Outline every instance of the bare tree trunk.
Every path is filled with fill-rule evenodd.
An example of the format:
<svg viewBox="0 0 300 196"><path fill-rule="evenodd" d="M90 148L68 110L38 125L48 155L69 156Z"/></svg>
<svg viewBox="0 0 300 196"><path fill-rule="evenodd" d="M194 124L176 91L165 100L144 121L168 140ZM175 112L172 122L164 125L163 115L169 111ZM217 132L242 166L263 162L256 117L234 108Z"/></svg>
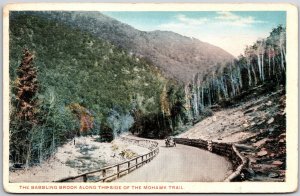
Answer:
<svg viewBox="0 0 300 196"><path fill-rule="evenodd" d="M201 111L202 109L201 96L201 92L200 88L201 88L198 83L197 90L197 94L199 106L199 110Z"/></svg>
<svg viewBox="0 0 300 196"><path fill-rule="evenodd" d="M235 96L236 95L235 88L235 84L233 83L235 83L233 75L233 71L231 63L230 65L230 78L231 82L230 80L232 90L231 95L231 96Z"/></svg>
<svg viewBox="0 0 300 196"><path fill-rule="evenodd" d="M252 86L252 82L251 71L251 65L250 56L248 52L250 51L246 50L248 51L246 54L246 61L247 65L246 63L247 67L248 79L248 83L249 87Z"/></svg>
<svg viewBox="0 0 300 196"><path fill-rule="evenodd" d="M201 100L201 104L204 109L205 104L204 106L204 90L202 85L202 91L201 95L202 93Z"/></svg>
<svg viewBox="0 0 300 196"><path fill-rule="evenodd" d="M283 52L282 45L280 45L280 49L281 59L281 67L283 71L285 71L284 62Z"/></svg>
<svg viewBox="0 0 300 196"><path fill-rule="evenodd" d="M208 86L208 96L209 106L211 106L211 93L210 86Z"/></svg>
<svg viewBox="0 0 300 196"><path fill-rule="evenodd" d="M232 74L232 71L230 75L231 84L232 92L232 96L235 96L236 94L235 88L234 81Z"/></svg>
<svg viewBox="0 0 300 196"><path fill-rule="evenodd" d="M251 71L251 67L250 63L247 62L247 68L248 78L248 82L249 86L252 86L252 82Z"/></svg>
<svg viewBox="0 0 300 196"><path fill-rule="evenodd" d="M272 68L273 66L272 73L273 71L272 75L276 74L275 73L275 52L273 48L273 53L274 53L272 57L272 61L273 65Z"/></svg>
<svg viewBox="0 0 300 196"><path fill-rule="evenodd" d="M242 90L243 86L242 81L241 70L238 64L237 67L237 73L239 81L239 93L241 88Z"/></svg>
<svg viewBox="0 0 300 196"><path fill-rule="evenodd" d="M53 130L52 139L52 152L50 153L54 153L55 149L55 137L54 132Z"/></svg>
<svg viewBox="0 0 300 196"><path fill-rule="evenodd" d="M196 117L197 115L198 117L198 109L197 96L196 98L197 95L195 91L193 94L193 109Z"/></svg>
<svg viewBox="0 0 300 196"><path fill-rule="evenodd" d="M282 46L284 59L284 62L286 62L286 53L285 48L286 47Z"/></svg>
<svg viewBox="0 0 300 196"><path fill-rule="evenodd" d="M188 95L189 97L188 83L187 86L186 84L184 88L185 94L185 99L187 109L186 107L187 110L190 106L189 102L190 104L189 100Z"/></svg>
<svg viewBox="0 0 300 196"><path fill-rule="evenodd" d="M286 61L286 57L284 56L286 56L285 52L284 47L285 33L281 32L280 35L279 43L280 47L281 59L281 66L283 71L285 72L285 67L284 65Z"/></svg>
<svg viewBox="0 0 300 196"><path fill-rule="evenodd" d="M225 80L223 76L222 75L220 81L222 90L225 98L226 100L228 98L228 94L227 87L224 80Z"/></svg>
<svg viewBox="0 0 300 196"><path fill-rule="evenodd" d="M271 75L271 50L269 47L268 51L269 49L268 54L268 66L269 64L268 71L268 75L270 79Z"/></svg>
<svg viewBox="0 0 300 196"><path fill-rule="evenodd" d="M259 76L262 81L262 77L261 64L261 60L259 52L257 55L257 60L259 72Z"/></svg>
<svg viewBox="0 0 300 196"><path fill-rule="evenodd" d="M44 135L44 128L42 131L41 142L40 140L39 151L40 151L39 154L39 163L42 163L43 159L43 153L44 139L45 138Z"/></svg>
<svg viewBox="0 0 300 196"><path fill-rule="evenodd" d="M254 77L254 85L257 85L257 81L258 83L256 73L253 65L250 64Z"/></svg>
<svg viewBox="0 0 300 196"><path fill-rule="evenodd" d="M218 94L218 100L222 99L221 98L221 88L219 80L217 78L216 82L217 80Z"/></svg>
<svg viewBox="0 0 300 196"><path fill-rule="evenodd" d="M264 67L264 52L262 52L261 60L261 64L262 68L261 66L262 76L262 80L264 81L265 80Z"/></svg>
<svg viewBox="0 0 300 196"><path fill-rule="evenodd" d="M27 147L26 162L25 166L28 170L29 166L31 159L31 145L33 137L32 133L29 140L29 143Z"/></svg>

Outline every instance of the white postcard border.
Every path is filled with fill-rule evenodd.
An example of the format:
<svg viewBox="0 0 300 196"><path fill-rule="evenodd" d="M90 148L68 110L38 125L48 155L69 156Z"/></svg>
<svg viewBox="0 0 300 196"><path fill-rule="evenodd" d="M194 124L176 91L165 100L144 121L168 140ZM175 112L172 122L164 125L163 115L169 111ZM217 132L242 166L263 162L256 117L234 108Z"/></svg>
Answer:
<svg viewBox="0 0 300 196"><path fill-rule="evenodd" d="M10 4L5 7L3 13L3 79L3 183L5 191L16 193L172 193L268 193L291 192L296 191L298 182L298 12L296 7L291 4L269 3L265 4L261 3L246 3L224 4L218 3L214 4L200 3L22 3L18 4ZM45 10L94 11L222 11L287 11L287 76L286 97L287 129L286 133L287 137L287 161L286 182L176 182L172 183L164 182L138 183L140 182L128 183L62 183L9 183L9 83L9 11L25 11L28 10ZM58 186L67 186L65 185L80 186L121 186L122 189L59 189L24 189L25 186ZM182 186L184 189L133 189L132 186L167 186Z"/></svg>

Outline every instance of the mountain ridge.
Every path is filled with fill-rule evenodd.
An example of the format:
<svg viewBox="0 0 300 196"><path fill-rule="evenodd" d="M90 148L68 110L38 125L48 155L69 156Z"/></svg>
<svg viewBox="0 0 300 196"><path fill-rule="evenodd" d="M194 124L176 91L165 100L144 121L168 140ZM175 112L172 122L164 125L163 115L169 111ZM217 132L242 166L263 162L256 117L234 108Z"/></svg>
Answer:
<svg viewBox="0 0 300 196"><path fill-rule="evenodd" d="M159 30L151 31L141 31L125 23L119 21L99 12L35 12L35 14L48 17L88 32L108 41L117 46L140 58L144 58L156 66L159 67L166 77L173 78L186 83L190 82L196 73L202 73L202 75L217 67L225 66L226 63L233 61L234 56L221 48L195 38L187 37L171 31L163 31Z"/></svg>

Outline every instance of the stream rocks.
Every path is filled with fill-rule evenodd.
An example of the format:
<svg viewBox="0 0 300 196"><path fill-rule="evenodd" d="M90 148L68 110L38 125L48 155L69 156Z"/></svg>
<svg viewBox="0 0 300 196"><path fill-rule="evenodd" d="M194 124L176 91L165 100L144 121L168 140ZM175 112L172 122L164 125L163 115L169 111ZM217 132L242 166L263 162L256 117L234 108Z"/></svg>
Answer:
<svg viewBox="0 0 300 196"><path fill-rule="evenodd" d="M39 166L35 166L25 170L24 169L11 172L9 177L11 182L49 182L61 179L70 176L76 176L83 173L96 170L106 166L122 162L135 156L141 155L150 152L150 150L144 146L151 147L151 144L143 144L143 142L139 145L129 141L124 141L119 138L110 143L102 142L98 142L98 137L85 136L87 137L76 137L76 145L72 140L57 149L57 152L51 157ZM96 181L99 177L99 175L91 176ZM107 171L108 173L112 171Z"/></svg>

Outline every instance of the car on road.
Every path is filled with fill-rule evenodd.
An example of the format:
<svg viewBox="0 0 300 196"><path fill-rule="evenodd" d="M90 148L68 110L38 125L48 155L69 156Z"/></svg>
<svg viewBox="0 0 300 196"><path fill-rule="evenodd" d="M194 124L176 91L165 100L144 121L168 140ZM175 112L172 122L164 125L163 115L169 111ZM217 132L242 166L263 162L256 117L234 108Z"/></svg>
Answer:
<svg viewBox="0 0 300 196"><path fill-rule="evenodd" d="M165 140L166 147L176 147L176 143L174 139L175 138L169 137L168 136Z"/></svg>

